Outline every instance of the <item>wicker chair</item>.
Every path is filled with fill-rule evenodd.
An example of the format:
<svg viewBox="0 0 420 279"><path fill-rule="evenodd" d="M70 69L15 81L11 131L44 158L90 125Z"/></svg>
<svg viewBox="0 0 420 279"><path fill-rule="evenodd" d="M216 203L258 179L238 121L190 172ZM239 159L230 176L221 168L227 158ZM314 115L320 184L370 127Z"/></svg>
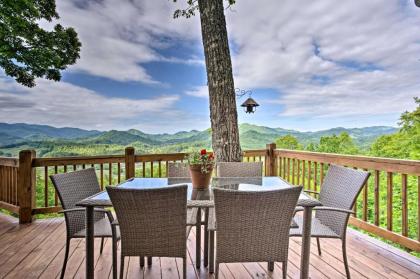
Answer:
<svg viewBox="0 0 420 279"><path fill-rule="evenodd" d="M187 185L168 187L153 189L128 189L113 187L106 187L116 213L121 233L121 255L120 278L122 279L124 275L124 260L126 256L139 256L142 258L146 256L150 257L154 256L161 257L178 257L183 259L183 278L186 278L186 242L187 236L185 231L187 210Z"/></svg>
<svg viewBox="0 0 420 279"><path fill-rule="evenodd" d="M218 162L217 165L217 172L216 172L218 177L260 177L264 174L262 172L263 166L263 162Z"/></svg>
<svg viewBox="0 0 420 279"><path fill-rule="evenodd" d="M321 187L321 192L305 191L310 193L317 194L323 206L314 208L316 211L315 218L312 219L312 226L311 235L317 239L318 254L321 255L320 238L336 238L342 240L342 249L345 268L347 278L351 278L346 253L346 232L349 215L354 213L352 209L357 197L363 186L368 180L370 173L334 165L331 165ZM302 236L302 227L303 221L301 216L295 216L295 220L300 227L296 229L291 229L290 236Z"/></svg>
<svg viewBox="0 0 420 279"><path fill-rule="evenodd" d="M68 257L70 245L70 240L74 238L85 238L86 234L85 229L85 208L76 207L76 203L101 191L94 168L90 168L69 173L51 175L50 177L60 200L65 218L66 228L66 246L63 265L61 274L61 278L64 278ZM113 243L113 275L115 279L117 274L116 268L117 254L117 242L119 238L119 230L110 224L114 221L112 213L108 210L100 208L95 208L95 212L94 237L102 239L100 249L100 253L102 253L104 241L104 237L112 237Z"/></svg>
<svg viewBox="0 0 420 279"><path fill-rule="evenodd" d="M171 177L190 177L190 173L189 170L188 165L184 163L168 162L168 166L167 173L168 178Z"/></svg>
<svg viewBox="0 0 420 279"><path fill-rule="evenodd" d="M283 268L283 278L286 278L287 272L288 249L289 241L289 229L292 218L302 187L292 187L292 188L270 191L255 192L214 189L215 215L217 221L216 262L216 278L218 278L219 264L222 263L245 262L268 262L268 270L274 271L274 262L282 262Z"/></svg>

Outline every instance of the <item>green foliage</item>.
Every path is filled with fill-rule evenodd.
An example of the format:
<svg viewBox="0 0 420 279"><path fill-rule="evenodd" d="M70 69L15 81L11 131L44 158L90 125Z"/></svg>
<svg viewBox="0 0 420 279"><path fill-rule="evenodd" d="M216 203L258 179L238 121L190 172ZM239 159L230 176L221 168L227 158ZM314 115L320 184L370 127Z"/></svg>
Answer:
<svg viewBox="0 0 420 279"><path fill-rule="evenodd" d="M319 144L315 146L315 151L320 152L332 153L347 154L358 154L359 150L348 133L344 132L338 135L326 136L321 137Z"/></svg>
<svg viewBox="0 0 420 279"><path fill-rule="evenodd" d="M182 17L189 18L193 16L195 16L195 12L200 9L199 8L198 4L199 0L186 0L187 4L187 7L182 9L176 9L173 15L174 18ZM235 4L236 0L225 0L227 1L229 5L228 7L229 7L234 4ZM178 2L178 0L173 0L174 3Z"/></svg>
<svg viewBox="0 0 420 279"><path fill-rule="evenodd" d="M56 11L55 0L36 0L32 1L24 0L0 0L0 67L4 68L6 74L14 78L17 82L29 87L35 86L35 78L41 77L52 80L59 81L61 77L60 71L66 69L68 65L74 64L79 57L81 44L78 39L76 31L72 28L65 28L59 24L55 25L52 31L48 31L41 28L38 23L42 20L51 21L59 18Z"/></svg>
<svg viewBox="0 0 420 279"><path fill-rule="evenodd" d="M379 137L372 145L370 149L370 155L375 156L397 158L401 158L419 160L420 158L420 98L414 98L415 102L417 106L415 110L411 112L405 111L400 118L400 123L401 129L396 133Z"/></svg>
<svg viewBox="0 0 420 279"><path fill-rule="evenodd" d="M300 145L297 138L291 135L286 135L281 137L280 137L275 141L277 148L284 149L296 150L300 150L304 148L303 147L301 144Z"/></svg>

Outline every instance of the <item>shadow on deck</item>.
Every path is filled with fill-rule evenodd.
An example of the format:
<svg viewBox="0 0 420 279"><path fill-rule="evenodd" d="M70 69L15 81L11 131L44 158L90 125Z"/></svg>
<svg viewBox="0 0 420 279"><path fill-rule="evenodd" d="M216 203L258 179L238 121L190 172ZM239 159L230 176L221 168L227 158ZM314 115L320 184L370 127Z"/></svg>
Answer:
<svg viewBox="0 0 420 279"><path fill-rule="evenodd" d="M0 213L0 278L58 278L61 270L65 243L65 226L63 218L58 218L38 220L28 225L19 225L16 219ZM420 260L410 255L371 238L356 231L349 229L347 238L348 244L348 255L352 278L420 278ZM311 278L345 278L344 266L342 260L339 240L323 240L320 241L323 248L323 255L318 257L315 240L312 245L310 274ZM126 278L182 278L182 263L180 259L154 258L152 266L140 271L138 258L131 257L126 259L125 270ZM267 272L266 263L248 263L244 264L222 264L220 268L220 278L281 278L281 264L276 265L274 272ZM84 240L72 240L70 255L65 278L84 278ZM106 240L103 254L99 255L99 249L95 249L95 278L111 278L111 240ZM193 263L195 258L195 233L193 229L187 242L188 252L187 278L214 278L213 274L209 275L206 268L196 269ZM290 244L288 276L292 278L299 278L300 246L300 238L292 238ZM99 241L95 243L95 248L99 247Z"/></svg>

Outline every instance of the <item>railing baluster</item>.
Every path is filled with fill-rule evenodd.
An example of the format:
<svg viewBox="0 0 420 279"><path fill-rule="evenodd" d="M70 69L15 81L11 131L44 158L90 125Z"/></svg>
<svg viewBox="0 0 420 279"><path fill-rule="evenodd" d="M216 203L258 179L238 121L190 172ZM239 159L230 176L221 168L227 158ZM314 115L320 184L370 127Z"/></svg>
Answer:
<svg viewBox="0 0 420 279"><path fill-rule="evenodd" d="M118 179L118 184L121 183L121 165L118 161L117 165Z"/></svg>
<svg viewBox="0 0 420 279"><path fill-rule="evenodd" d="M392 217L393 211L393 203L392 205L393 199L393 173L391 172L387 172L387 229L391 231L392 231L393 227L393 215Z"/></svg>
<svg viewBox="0 0 420 279"><path fill-rule="evenodd" d="M158 163L158 174L159 178L162 177L161 161L162 160L159 160Z"/></svg>
<svg viewBox="0 0 420 279"><path fill-rule="evenodd" d="M16 166L14 169L15 174L14 172L15 178L15 185L14 183L15 189L15 205L18 205L18 169Z"/></svg>
<svg viewBox="0 0 420 279"><path fill-rule="evenodd" d="M358 218L357 211L358 213L358 200L360 195L361 194L357 195L353 208L355 218ZM355 168L354 166L353 169L357 170L356 166ZM346 166L344 165L344 167L348 167Z"/></svg>
<svg viewBox="0 0 420 279"><path fill-rule="evenodd" d="M374 220L374 224L378 226L379 226L380 214L380 172L377 170L375 170L374 181L374 213L375 215Z"/></svg>
<svg viewBox="0 0 420 279"><path fill-rule="evenodd" d="M292 161L292 184L295 185L295 158L293 158Z"/></svg>
<svg viewBox="0 0 420 279"><path fill-rule="evenodd" d="M318 174L317 176L318 168L318 163L316 162L314 162L314 191L318 191L318 185L317 180Z"/></svg>
<svg viewBox="0 0 420 279"><path fill-rule="evenodd" d="M311 184L311 170L312 172L311 167L311 163L313 162L309 161L308 162L308 185L307 189L311 190L312 189Z"/></svg>
<svg viewBox="0 0 420 279"><path fill-rule="evenodd" d="M402 235L404 236L408 236L408 216L407 207L408 209L407 202L407 174L403 174L401 175L402 181L402 186L401 191L402 197Z"/></svg>
<svg viewBox="0 0 420 279"><path fill-rule="evenodd" d="M54 205L57 206L58 206L58 196L57 191L54 191L55 195L54 193ZM57 174L58 172L58 167L56 164L54 167L54 173Z"/></svg>
<svg viewBox="0 0 420 279"><path fill-rule="evenodd" d="M320 166L320 185L324 184L323 183L324 177L324 163L321 163Z"/></svg>
<svg viewBox="0 0 420 279"><path fill-rule="evenodd" d="M77 167L76 165L73 165L73 171L76 171Z"/></svg>
<svg viewBox="0 0 420 279"><path fill-rule="evenodd" d="M142 162L142 177L143 177L147 176L145 175L146 173L145 168L146 170L146 166L145 162Z"/></svg>
<svg viewBox="0 0 420 279"><path fill-rule="evenodd" d="M305 171L306 167L305 165L306 161L304 160L302 160L302 185L304 189L305 185Z"/></svg>
<svg viewBox="0 0 420 279"><path fill-rule="evenodd" d="M417 179L418 184L417 187L417 240L420 241L420 176L418 176Z"/></svg>
<svg viewBox="0 0 420 279"><path fill-rule="evenodd" d="M297 163L297 185L300 185L300 175L301 177L300 168L300 162L301 162L298 158Z"/></svg>
<svg viewBox="0 0 420 279"><path fill-rule="evenodd" d="M108 181L109 185L113 185L112 172L112 163L109 163L108 168L109 166L109 176Z"/></svg>
<svg viewBox="0 0 420 279"><path fill-rule="evenodd" d="M287 158L285 157L283 157L283 177L285 180L287 176L286 175L286 170Z"/></svg>
<svg viewBox="0 0 420 279"><path fill-rule="evenodd" d="M47 207L48 207L48 166L45 166L44 169L44 200L45 198L44 202L44 206Z"/></svg>
<svg viewBox="0 0 420 279"><path fill-rule="evenodd" d="M367 180L363 187L363 208L362 219L365 221L367 221L368 209L368 182ZM364 171L367 171L367 169L364 169Z"/></svg>
<svg viewBox="0 0 420 279"><path fill-rule="evenodd" d="M104 168L102 162L100 165L100 182L101 190L105 189L104 188Z"/></svg>
<svg viewBox="0 0 420 279"><path fill-rule="evenodd" d="M64 173L67 173L67 165L64 165Z"/></svg>
<svg viewBox="0 0 420 279"><path fill-rule="evenodd" d="M153 174L154 169L153 171L154 162L152 160L150 163L151 167L150 168L151 177L153 178L154 176L154 172Z"/></svg>
<svg viewBox="0 0 420 279"><path fill-rule="evenodd" d="M287 181L291 182L290 181L290 164L291 158L288 158L287 161Z"/></svg>

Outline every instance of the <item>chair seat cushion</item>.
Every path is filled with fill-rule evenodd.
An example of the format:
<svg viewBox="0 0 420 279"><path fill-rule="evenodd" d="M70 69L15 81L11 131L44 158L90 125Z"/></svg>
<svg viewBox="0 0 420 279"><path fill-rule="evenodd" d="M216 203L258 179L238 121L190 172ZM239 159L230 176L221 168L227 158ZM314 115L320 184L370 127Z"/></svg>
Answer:
<svg viewBox="0 0 420 279"><path fill-rule="evenodd" d="M108 218L103 218L98 221L94 223L94 237L112 237L112 234L111 225ZM87 236L86 235L86 231L87 230L83 229L79 231L73 236L78 238ZM118 226L116 226L116 230L117 238L118 240L120 237L120 230Z"/></svg>
<svg viewBox="0 0 420 279"><path fill-rule="evenodd" d="M311 236L314 237L335 238L339 238L339 235L338 235L328 227L322 224L317 218L313 217L312 219L311 232ZM298 226L297 228L291 228L290 232L290 236L302 236L303 221L303 217L301 215L297 215L293 218Z"/></svg>

